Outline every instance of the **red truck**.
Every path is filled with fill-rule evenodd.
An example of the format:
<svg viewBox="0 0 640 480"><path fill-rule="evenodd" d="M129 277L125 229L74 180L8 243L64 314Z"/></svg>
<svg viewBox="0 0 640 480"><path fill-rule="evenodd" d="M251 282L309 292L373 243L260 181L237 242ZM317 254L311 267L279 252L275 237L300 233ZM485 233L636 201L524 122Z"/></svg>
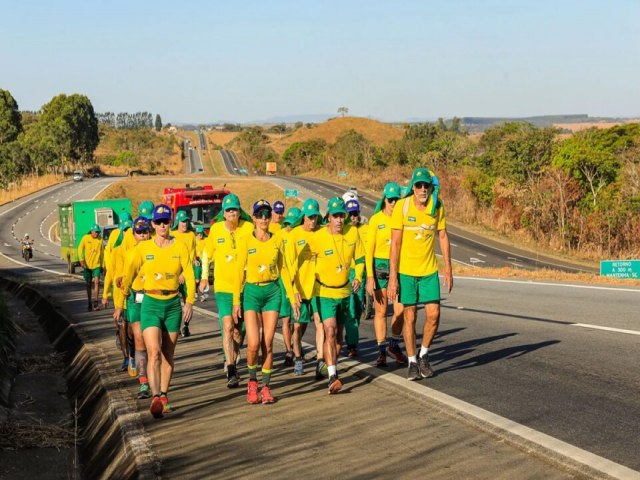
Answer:
<svg viewBox="0 0 640 480"><path fill-rule="evenodd" d="M211 185L199 186L191 186L187 184L186 187L177 187L179 188L168 187L164 189L162 201L172 209L174 218L178 211L182 210L186 211L194 225L203 225L208 235L211 224L215 223L215 216L220 212L223 198L231 192L226 187L215 189Z"/></svg>

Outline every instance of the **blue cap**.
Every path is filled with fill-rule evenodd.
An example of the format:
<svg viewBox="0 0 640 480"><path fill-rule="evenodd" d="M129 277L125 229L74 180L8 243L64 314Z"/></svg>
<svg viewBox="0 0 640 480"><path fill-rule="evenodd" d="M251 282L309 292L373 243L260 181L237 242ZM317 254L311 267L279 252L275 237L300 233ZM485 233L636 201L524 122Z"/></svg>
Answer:
<svg viewBox="0 0 640 480"><path fill-rule="evenodd" d="M172 212L169 206L164 204L160 204L155 206L152 213L152 221L165 220L171 220L172 216Z"/></svg>
<svg viewBox="0 0 640 480"><path fill-rule="evenodd" d="M147 218L143 216L138 216L133 222L133 226L134 232L146 231L150 231L151 227L148 222Z"/></svg>
<svg viewBox="0 0 640 480"><path fill-rule="evenodd" d="M360 212L360 206L358 200L350 200L346 202L345 206L348 213L356 212Z"/></svg>
<svg viewBox="0 0 640 480"><path fill-rule="evenodd" d="M253 204L253 214L255 214L260 210L267 210L271 212L272 208L269 202L263 199L258 201Z"/></svg>
<svg viewBox="0 0 640 480"><path fill-rule="evenodd" d="M276 214L277 213L281 214L285 212L285 206L283 202L279 200L276 200L273 205L273 210Z"/></svg>

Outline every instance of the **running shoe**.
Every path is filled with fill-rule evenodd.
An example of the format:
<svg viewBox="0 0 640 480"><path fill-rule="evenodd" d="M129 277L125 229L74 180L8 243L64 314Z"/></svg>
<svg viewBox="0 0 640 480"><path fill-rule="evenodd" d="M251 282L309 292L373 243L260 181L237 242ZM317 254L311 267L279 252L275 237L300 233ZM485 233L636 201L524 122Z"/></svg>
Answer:
<svg viewBox="0 0 640 480"><path fill-rule="evenodd" d="M188 323L185 323L182 329L182 336L184 337L188 337L190 336L190 332L189 325Z"/></svg>
<svg viewBox="0 0 640 480"><path fill-rule="evenodd" d="M151 403L150 410L150 411L154 418L162 418L163 416L163 410L164 406L159 396L154 396L154 397Z"/></svg>
<svg viewBox="0 0 640 480"><path fill-rule="evenodd" d="M173 410L171 406L168 401L168 397L165 395L161 395L160 398L161 401L163 406L163 414L166 413L172 412Z"/></svg>
<svg viewBox="0 0 640 480"><path fill-rule="evenodd" d="M295 359L294 364L294 373L297 377L304 374L304 368L303 361L300 359Z"/></svg>
<svg viewBox="0 0 640 480"><path fill-rule="evenodd" d="M250 404L257 404L261 401L258 395L258 384L257 380L249 380L247 388L247 402Z"/></svg>
<svg viewBox="0 0 640 480"><path fill-rule="evenodd" d="M357 347L355 346L348 346L348 352L347 354L348 358L353 358L357 357Z"/></svg>
<svg viewBox="0 0 640 480"><path fill-rule="evenodd" d="M229 388L237 388L239 385L239 378L236 367L235 365L229 365L227 368L227 379L228 377L227 386Z"/></svg>
<svg viewBox="0 0 640 480"><path fill-rule="evenodd" d="M129 358L130 357L125 357L123 360L121 367L115 371L121 372L124 372L128 370Z"/></svg>
<svg viewBox="0 0 640 480"><path fill-rule="evenodd" d="M429 378L434 376L435 374L430 365L428 357L428 353L418 358L418 364L420 375L424 378Z"/></svg>
<svg viewBox="0 0 640 480"><path fill-rule="evenodd" d="M328 390L329 394L337 394L341 389L343 385L341 381L337 376L338 375L332 375L329 380L329 386Z"/></svg>
<svg viewBox="0 0 640 480"><path fill-rule="evenodd" d="M380 352L378 357L376 361L376 366L379 367L386 367L387 365L386 353Z"/></svg>
<svg viewBox="0 0 640 480"><path fill-rule="evenodd" d="M316 367L316 372L315 374L316 380L321 380L328 377L328 368L326 364L323 360L321 360L317 362Z"/></svg>
<svg viewBox="0 0 640 480"><path fill-rule="evenodd" d="M139 387L138 396L137 394L138 399L143 399L150 398L151 394L150 387L148 383L141 383Z"/></svg>
<svg viewBox="0 0 640 480"><path fill-rule="evenodd" d="M265 385L266 386L263 386L260 392L261 400L262 400L262 404L270 404L275 402L275 398L271 395L269 387Z"/></svg>
<svg viewBox="0 0 640 480"><path fill-rule="evenodd" d="M134 357L129 357L128 366L128 374L129 376L134 378L138 375L136 363Z"/></svg>
<svg viewBox="0 0 640 480"><path fill-rule="evenodd" d="M409 362L408 369L407 379L413 381L419 380L422 378L418 364L415 362Z"/></svg>
<svg viewBox="0 0 640 480"><path fill-rule="evenodd" d="M393 358L398 364L403 364L403 365L407 363L407 359L402 350L398 345L389 345L387 349L389 356Z"/></svg>
<svg viewBox="0 0 640 480"><path fill-rule="evenodd" d="M285 352L284 366L289 367L294 365L294 359L293 352L289 351Z"/></svg>

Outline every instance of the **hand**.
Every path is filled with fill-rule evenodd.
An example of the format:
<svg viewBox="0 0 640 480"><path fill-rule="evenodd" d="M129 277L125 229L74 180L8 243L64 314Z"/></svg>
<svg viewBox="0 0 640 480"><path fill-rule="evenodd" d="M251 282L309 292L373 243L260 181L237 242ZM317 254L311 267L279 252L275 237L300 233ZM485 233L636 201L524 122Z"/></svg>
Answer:
<svg viewBox="0 0 640 480"><path fill-rule="evenodd" d="M85 269L86 269L86 263L83 259L80 263L82 268Z"/></svg>
<svg viewBox="0 0 640 480"><path fill-rule="evenodd" d="M115 283L116 287L122 289L122 277L118 277L115 279Z"/></svg>
<svg viewBox="0 0 640 480"><path fill-rule="evenodd" d="M233 320L236 325L239 323L239 320L242 316L241 308L240 305L234 305L233 308L232 312L232 316Z"/></svg>
<svg viewBox="0 0 640 480"><path fill-rule="evenodd" d="M185 302L182 309L182 319L184 323L188 323L191 319L193 311L193 309L192 311L193 306L191 303Z"/></svg>
<svg viewBox="0 0 640 480"><path fill-rule="evenodd" d="M185 279L182 273L181 275L180 273L179 278L179 283L180 285L184 285L185 281Z"/></svg>
<svg viewBox="0 0 640 480"><path fill-rule="evenodd" d="M123 313L123 309L119 307L114 309L113 318L117 328L121 323L121 320L120 322Z"/></svg>
<svg viewBox="0 0 640 480"><path fill-rule="evenodd" d="M387 291L387 298L390 300L394 301L394 304L397 300L398 292L398 282L397 278L391 277L390 277L388 282Z"/></svg>
<svg viewBox="0 0 640 480"><path fill-rule="evenodd" d="M358 279L354 279L352 282L352 289L353 293L357 293L359 290L361 285L361 281Z"/></svg>
<svg viewBox="0 0 640 480"><path fill-rule="evenodd" d="M297 321L299 319L300 315L300 308L299 304L295 302L291 302L292 311L294 319L295 320Z"/></svg>
<svg viewBox="0 0 640 480"><path fill-rule="evenodd" d="M103 297L101 302L104 309L106 309L108 306L108 299L105 297Z"/></svg>
<svg viewBox="0 0 640 480"><path fill-rule="evenodd" d="M202 278L199 284L199 291L200 293L204 293L205 289L209 286L209 282L208 279Z"/></svg>
<svg viewBox="0 0 640 480"><path fill-rule="evenodd" d="M299 307L302 303L301 295L299 293L295 293L294 296L295 296L296 304Z"/></svg>
<svg viewBox="0 0 640 480"><path fill-rule="evenodd" d="M443 277L443 284L447 289L447 293L451 293L453 286L453 278L452 271L450 267L448 267L447 269L446 267Z"/></svg>
<svg viewBox="0 0 640 480"><path fill-rule="evenodd" d="M366 289L367 293L371 296L374 296L375 285L375 281L373 277L368 277L366 281Z"/></svg>

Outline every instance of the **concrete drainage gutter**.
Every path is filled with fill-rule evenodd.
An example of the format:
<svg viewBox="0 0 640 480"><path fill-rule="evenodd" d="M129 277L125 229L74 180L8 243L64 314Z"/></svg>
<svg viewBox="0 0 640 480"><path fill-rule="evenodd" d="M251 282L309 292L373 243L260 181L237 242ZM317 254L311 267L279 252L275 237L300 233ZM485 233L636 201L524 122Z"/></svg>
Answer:
<svg viewBox="0 0 640 480"><path fill-rule="evenodd" d="M144 431L140 417L125 390L118 387L118 380L103 351L87 339L81 329L74 325L64 311L50 301L33 286L0 277L0 287L23 300L37 316L54 348L64 356L65 375L69 391L69 397L72 407L77 401L78 419L81 430L80 456L82 465L82 474L84 478L152 479L159 478L160 464L150 447L149 437Z"/></svg>

